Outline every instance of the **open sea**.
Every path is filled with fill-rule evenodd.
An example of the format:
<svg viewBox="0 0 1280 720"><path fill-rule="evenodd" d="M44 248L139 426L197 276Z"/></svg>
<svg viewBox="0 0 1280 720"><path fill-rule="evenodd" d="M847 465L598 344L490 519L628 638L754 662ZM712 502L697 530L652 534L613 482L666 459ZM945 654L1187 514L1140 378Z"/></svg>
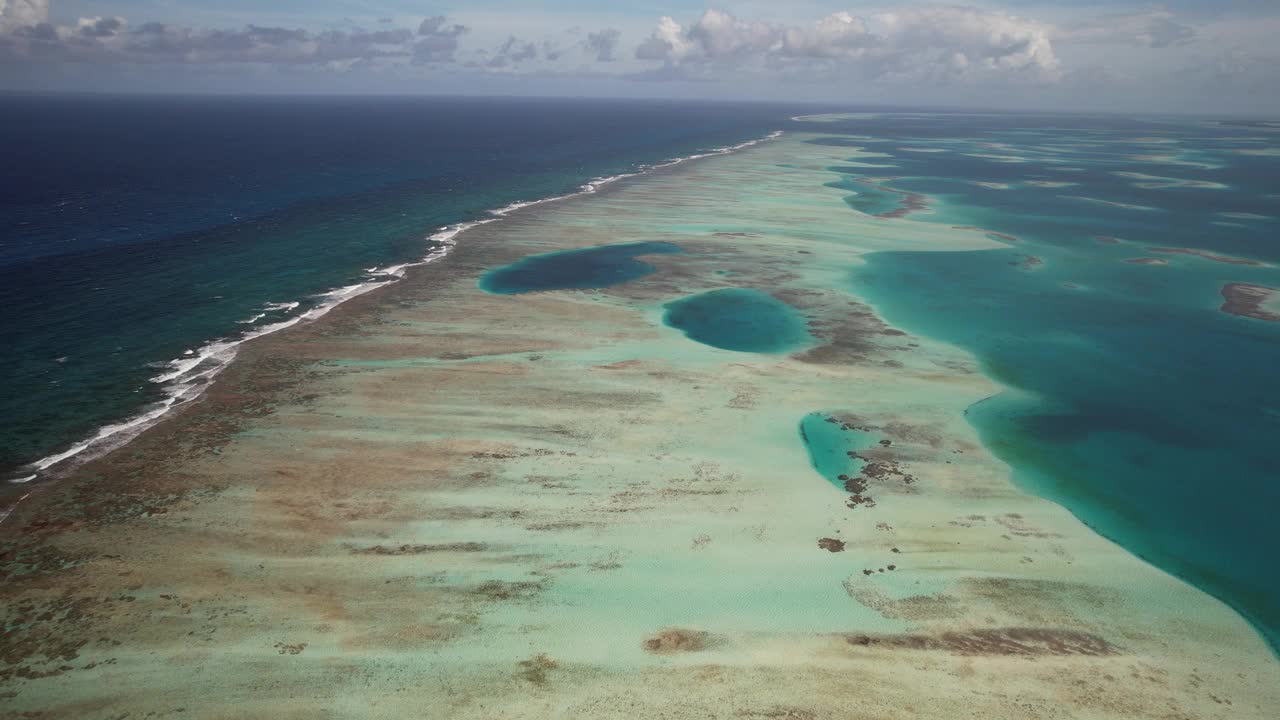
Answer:
<svg viewBox="0 0 1280 720"><path fill-rule="evenodd" d="M237 341L304 316L313 317L343 299L396 278L404 265L444 251L458 225L494 218L506 206L591 189L590 184L657 164L760 138L785 122L792 108L758 105L568 100L419 98L42 97L1 96L0 106L0 295L0 479L31 480L44 465L85 449L108 447L173 405L188 400L234 356Z"/></svg>
<svg viewBox="0 0 1280 720"><path fill-rule="evenodd" d="M1272 517L1280 502L1280 322L1223 312L1224 286L1234 283L1280 288L1280 123L1042 115L864 114L826 123L787 120L814 109L758 105L543 100L134 98L0 97L0 341L0 473L9 481L30 481L46 463L85 446L83 441L191 398L233 356L236 341L327 309L335 302L396 278L404 265L445 251L459 224L493 219L511 204L591 190L594 181L753 140L777 129L820 134L813 142L875 152L831 169L851 211L945 224L1002 239L1007 250L874 253L848 272L848 288L896 327L966 348L1005 390L970 407L967 416L1025 489L1060 502L1101 534L1233 605L1277 645L1280 641L1280 533ZM667 323L718 347L738 348L734 330L706 322L707 309L726 302L760 308L761 322L785 330L798 323L762 297L723 294L668 309ZM503 293L530 284L527 265L490 282ZM805 343L797 331L769 352Z"/></svg>

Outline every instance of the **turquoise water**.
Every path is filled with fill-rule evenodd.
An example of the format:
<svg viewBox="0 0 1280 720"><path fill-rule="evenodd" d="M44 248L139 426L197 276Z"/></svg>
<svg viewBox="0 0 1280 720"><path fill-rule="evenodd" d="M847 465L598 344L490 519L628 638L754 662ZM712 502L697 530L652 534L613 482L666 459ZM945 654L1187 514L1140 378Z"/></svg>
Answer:
<svg viewBox="0 0 1280 720"><path fill-rule="evenodd" d="M1036 116L917 116L855 120L821 129L875 137L854 144L894 156L894 188L946 199L937 213L912 218L1005 233L1018 238L1007 250L877 253L850 271L850 287L893 325L973 351L986 373L1009 389L970 408L966 414L990 449L1011 465L1024 487L1064 504L1089 525L1147 560L1217 595L1254 622L1275 648L1280 640L1280 573L1274 572L1280 537L1273 515L1280 502L1280 460L1274 451L1280 427L1280 324L1220 312L1222 285L1240 281L1280 288L1280 159L1273 154L1280 138L1259 124ZM1158 251L1183 247L1233 257L1234 263ZM1161 257L1168 265L1126 263L1140 257ZM909 152L927 146L943 153Z"/></svg>
<svg viewBox="0 0 1280 720"><path fill-rule="evenodd" d="M618 244L549 253L531 256L488 272L479 281L480 288L493 294L514 294L548 290L601 288L634 280L654 272L656 267L635 258L646 255L681 253L681 249L676 245L660 242Z"/></svg>
<svg viewBox="0 0 1280 720"><path fill-rule="evenodd" d="M780 353L799 347L812 339L806 328L805 318L792 307L768 294L754 289L726 288L698 294L667 303L665 307L664 321L668 326L681 330L692 340L717 348L741 352Z"/></svg>
<svg viewBox="0 0 1280 720"><path fill-rule="evenodd" d="M899 206L901 195L883 190L870 183L851 180L846 177L828 184L831 187L852 192L844 198L846 203L855 210L868 215L880 215L894 210ZM831 168L837 171L845 170L856 173L860 170L853 168Z"/></svg>
<svg viewBox="0 0 1280 720"><path fill-rule="evenodd" d="M837 421L835 416L826 412L815 412L804 416L799 425L800 436L809 455L811 465L816 472L841 490L845 489L848 478L857 477L865 465L865 461L849 455L873 447L878 439L873 433L853 427L849 427L844 423Z"/></svg>

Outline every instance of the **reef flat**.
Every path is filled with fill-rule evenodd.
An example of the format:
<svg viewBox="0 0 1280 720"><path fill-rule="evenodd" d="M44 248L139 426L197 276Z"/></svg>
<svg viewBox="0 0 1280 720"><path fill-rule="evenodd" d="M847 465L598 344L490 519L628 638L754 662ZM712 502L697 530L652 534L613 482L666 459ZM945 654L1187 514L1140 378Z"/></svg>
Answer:
<svg viewBox="0 0 1280 720"><path fill-rule="evenodd" d="M1276 297L1278 290L1265 286L1246 283L1227 283L1221 291L1224 301L1220 308L1225 313L1267 321L1280 322L1280 302Z"/></svg>
<svg viewBox="0 0 1280 720"><path fill-rule="evenodd" d="M0 707L6 717L537 718L1271 718L1280 706L1280 667L1259 635L1230 608L1096 535L1060 506L1019 491L964 418L965 409L998 390L966 352L891 328L849 288L848 273L867 253L884 250L966 250L1007 247L984 234L916 221L893 211L852 212L829 169L858 153L796 133L747 150L621 181L594 195L534 206L465 233L451 254L314 322L251 342L203 399L123 448L35 491L5 522ZM731 290L760 292L804 318L805 341L724 349L663 322L672 304ZM625 280L531 289L520 276L495 293L491 273L555 253L636 243L681 250L624 257ZM908 196L911 214L928 210Z"/></svg>

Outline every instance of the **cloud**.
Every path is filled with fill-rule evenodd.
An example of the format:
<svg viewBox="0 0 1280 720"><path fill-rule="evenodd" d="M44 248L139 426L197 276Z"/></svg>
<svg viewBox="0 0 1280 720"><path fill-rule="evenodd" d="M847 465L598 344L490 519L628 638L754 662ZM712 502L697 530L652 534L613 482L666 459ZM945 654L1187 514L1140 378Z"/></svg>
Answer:
<svg viewBox="0 0 1280 720"><path fill-rule="evenodd" d="M721 58L753 55L771 50L777 43L778 26L760 21L742 21L725 12L712 9L707 11L687 32L687 45L701 51L705 56Z"/></svg>
<svg viewBox="0 0 1280 720"><path fill-rule="evenodd" d="M42 14L30 9L31 2L16 6L13 0L0 0L4 23L0 28L0 62L229 64L234 63L258 63L284 65L319 65L381 60L421 63L451 62L454 58L460 36L467 32L466 26L446 24L444 16L424 19L416 32L406 29L311 31L252 25L236 30L201 30L159 23L146 23L136 27L129 26L123 18L81 18L73 25L55 25L42 20L33 23L28 20L47 16L47 2L40 2Z"/></svg>
<svg viewBox="0 0 1280 720"><path fill-rule="evenodd" d="M708 10L687 29L669 17L663 17L650 37L637 48L636 58L662 61L670 77L706 75L711 67L725 72L752 66L783 72L843 72L883 81L975 79L997 77L1041 81L1057 79L1060 65L1051 45L1049 26L1001 12L966 7L927 7L880 13L862 19L841 11L806 26L741 20L720 10Z"/></svg>
<svg viewBox="0 0 1280 720"><path fill-rule="evenodd" d="M1065 42L1132 45L1154 48L1163 48L1186 44L1197 38L1196 28L1176 21L1173 14L1158 7L1139 13L1107 16L1091 22L1067 26L1054 34L1055 39Z"/></svg>
<svg viewBox="0 0 1280 720"><path fill-rule="evenodd" d="M621 34L617 29L607 28L596 32L592 32L588 34L584 44L586 48L595 58L599 62L612 62L616 60L615 53Z"/></svg>
<svg viewBox="0 0 1280 720"><path fill-rule="evenodd" d="M48 17L48 0L0 0L0 31L16 28L38 25L45 22Z"/></svg>
<svg viewBox="0 0 1280 720"><path fill-rule="evenodd" d="M884 33L896 65L910 65L913 58L929 63L943 64L962 70L988 71L1006 75L1019 74L1042 79L1055 79L1060 68L1049 38L1049 26L1003 13L969 8L945 7L881 14L877 19L887 27Z"/></svg>
<svg viewBox="0 0 1280 720"><path fill-rule="evenodd" d="M1160 6L1140 7L1132 0L1099 18L1092 9L1057 7L1055 25L989 8L875 3L890 10L800 15L804 8L829 4L734 2L733 6L763 8L769 15L707 10L682 22L667 16L652 24L631 25L631 15L480 12L470 9L462 24L440 15L412 21L369 15L365 29L348 20L324 30L277 27L270 23L227 28L134 22L109 16L51 20L49 0L0 0L0 88L190 89L197 80L220 89L430 91L635 94L632 78L662 82L642 92L669 96L787 98L997 106L1194 109L1210 99L1214 107L1275 112L1280 59L1273 40L1280 31L1280 12L1219 16L1190 22ZM1043 3L991 0L986 4L1053 9ZM591 24L605 16L622 25Z"/></svg>
<svg viewBox="0 0 1280 720"><path fill-rule="evenodd" d="M447 19L441 15L422 20L417 32L418 37L413 46L414 59L419 62L447 62L453 60L458 49L460 37L469 32L469 28L458 24L446 25Z"/></svg>
<svg viewBox="0 0 1280 720"><path fill-rule="evenodd" d="M497 49L485 64L491 68L505 68L536 59L538 55L538 48L534 42L518 40L515 36L509 36L507 40L501 45Z"/></svg>
<svg viewBox="0 0 1280 720"><path fill-rule="evenodd" d="M672 18L668 16L663 16L653 34L638 47L635 54L638 59L647 60L662 60L669 64L676 64L682 61L691 54L695 46L694 42L688 37L682 27Z"/></svg>
<svg viewBox="0 0 1280 720"><path fill-rule="evenodd" d="M795 27L786 29L783 34L783 47L791 56L802 57L806 56L835 58L840 57L855 58L865 54L866 49L879 43L879 39L869 32L863 20L844 11L827 16L811 27Z"/></svg>

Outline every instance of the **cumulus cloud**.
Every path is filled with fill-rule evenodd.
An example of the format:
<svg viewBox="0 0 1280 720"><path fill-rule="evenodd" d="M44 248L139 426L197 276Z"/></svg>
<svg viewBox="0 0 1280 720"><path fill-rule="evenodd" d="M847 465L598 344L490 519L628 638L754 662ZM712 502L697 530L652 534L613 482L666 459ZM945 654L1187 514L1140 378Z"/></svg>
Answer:
<svg viewBox="0 0 1280 720"><path fill-rule="evenodd" d="M1136 45L1145 47L1160 48L1186 44L1195 39L1197 33L1194 27L1176 21L1173 14L1159 7L1144 12L1109 16L1096 21L1069 26L1055 33L1055 38L1065 42Z"/></svg>
<svg viewBox="0 0 1280 720"><path fill-rule="evenodd" d="M663 16L653 34L636 49L636 58L646 60L663 60L670 64L675 64L682 61L691 54L695 47L694 43L688 36L683 28L672 18L668 16Z"/></svg>
<svg viewBox="0 0 1280 720"><path fill-rule="evenodd" d="M725 12L712 9L705 12L698 22L688 29L686 45L697 49L707 56L721 58L751 55L771 51L777 42L778 26L765 22L740 20ZM669 27L664 29L669 32L676 28Z"/></svg>
<svg viewBox="0 0 1280 720"><path fill-rule="evenodd" d="M73 25L57 25L47 22L47 1L39 0L1 0L0 62L18 63L22 62L163 63L194 64L257 63L292 65L343 63L388 59L418 63L450 62L457 51L459 38L468 29L437 16L423 21L416 31L405 29L311 31L254 25L232 30L201 30L159 23L129 26L123 18L81 18Z"/></svg>
<svg viewBox="0 0 1280 720"><path fill-rule="evenodd" d="M867 29L863 20L844 11L827 16L811 27L792 27L784 30L781 45L789 55L800 57L806 56L835 58L840 57L856 58L865 54L868 48L874 47L880 40Z"/></svg>
<svg viewBox="0 0 1280 720"><path fill-rule="evenodd" d="M883 34L897 64L908 64L912 54L926 62L943 63L959 69L988 70L1006 74L1022 73L1041 78L1055 77L1060 68L1049 38L1049 27L1043 24L1004 13L969 8L947 7L943 8L926 8L879 15L875 17L885 28Z"/></svg>
<svg viewBox="0 0 1280 720"><path fill-rule="evenodd" d="M668 17L662 18L651 36L636 49L638 59L662 61L668 76L681 76L674 69L738 68L754 64L777 70L842 70L881 80L977 78L983 76L1017 77L1034 80L1051 80L1059 74L1059 62L1053 51L1049 26L997 11L959 7L926 7L874 14L865 18L837 12L809 25L791 25L741 20L723 11L709 10L687 28Z"/></svg>
<svg viewBox="0 0 1280 720"><path fill-rule="evenodd" d="M627 44L632 29L596 25L594 31L549 16L533 22L502 13L478 14L475 30L437 15L407 24L399 18L370 18L368 30L346 22L331 31L254 25L220 28L134 22L110 16L51 21L50 0L0 0L0 82L9 87L145 85L141 77L186 88L187 78L199 77L218 87L280 87L279 78L263 68L274 67L292 79L306 78L313 88L383 88L420 92L425 75L449 90L587 92L627 78L700 83L697 90L672 84L669 93L837 100L868 98L905 103L988 103L1107 107L1167 100L1166 106L1191 108L1211 96L1221 106L1275 108L1280 62L1273 39L1280 30L1280 13L1189 21L1160 6L1139 7L1131 0L1107 16L1095 17L1097 2L1078 9L1059 8L1057 26L990 8L1014 0L992 0L986 8L879 3L884 12L834 12L823 17L794 15L814 3L772 4L770 17L800 18L765 21L711 9L689 19L661 18L643 39Z"/></svg>
<svg viewBox="0 0 1280 720"><path fill-rule="evenodd" d="M0 32L10 29L37 25L46 21L48 17L48 0L0 0Z"/></svg>

